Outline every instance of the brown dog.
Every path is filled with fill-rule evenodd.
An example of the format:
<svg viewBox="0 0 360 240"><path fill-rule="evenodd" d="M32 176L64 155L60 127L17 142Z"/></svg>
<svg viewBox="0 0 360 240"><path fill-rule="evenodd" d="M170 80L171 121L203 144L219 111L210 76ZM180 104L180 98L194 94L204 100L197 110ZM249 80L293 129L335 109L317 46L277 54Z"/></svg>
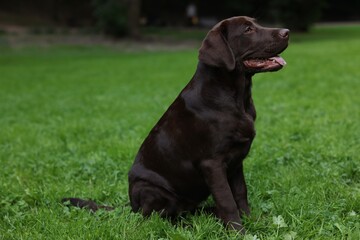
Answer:
<svg viewBox="0 0 360 240"><path fill-rule="evenodd" d="M216 202L216 215L227 225L238 230L243 230L240 215L250 213L248 202L242 162L249 152L251 144L255 136L254 123L256 114L251 95L252 76L257 72L275 71L281 69L286 62L278 55L288 46L289 30L285 29L264 28L260 26L252 19L248 17L233 17L218 23L207 35L203 42L199 52L199 63L193 78L171 105L151 131L141 146L134 163L129 173L129 194L132 210L136 212L141 211L143 215L148 216L154 211L159 212L162 216L173 217L187 211L192 211L211 194ZM99 208L108 208L103 206L98 206L92 201L70 198L70 204L88 208L95 211Z"/></svg>
<svg viewBox="0 0 360 240"><path fill-rule="evenodd" d="M140 211L146 216L155 211L164 216L175 216L185 211L192 211L211 194L215 200L217 216L225 223L238 230L242 229L240 214L250 212L247 199L247 191L243 171L243 166L242 162L248 153L255 134L254 125L256 114L251 95L252 76L257 72L274 71L281 69L286 62L278 55L288 46L289 30L285 29L264 28L258 25L253 19L246 17L233 17L218 23L207 35L199 51L199 63L193 78L171 105L151 131L143 143L137 155L134 163L129 173L129 195L133 211Z"/></svg>

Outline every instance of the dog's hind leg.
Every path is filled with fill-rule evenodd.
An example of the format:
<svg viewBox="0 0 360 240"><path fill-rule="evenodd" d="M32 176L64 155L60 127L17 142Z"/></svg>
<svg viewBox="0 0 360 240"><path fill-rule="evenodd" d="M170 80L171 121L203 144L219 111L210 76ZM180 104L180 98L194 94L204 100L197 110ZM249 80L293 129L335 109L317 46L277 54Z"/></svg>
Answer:
<svg viewBox="0 0 360 240"><path fill-rule="evenodd" d="M137 181L139 182L132 183L129 189L130 200L132 209L135 212L141 212L145 217L149 216L154 212L159 213L161 217L167 217L171 218L176 216L179 212L179 205L176 197L166 190L160 187L154 185L150 183L143 181Z"/></svg>

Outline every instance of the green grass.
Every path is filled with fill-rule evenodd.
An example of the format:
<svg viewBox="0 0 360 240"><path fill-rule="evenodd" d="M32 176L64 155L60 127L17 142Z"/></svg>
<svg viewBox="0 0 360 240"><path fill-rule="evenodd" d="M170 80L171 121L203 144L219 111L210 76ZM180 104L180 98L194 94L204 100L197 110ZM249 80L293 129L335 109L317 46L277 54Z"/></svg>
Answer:
<svg viewBox="0 0 360 240"><path fill-rule="evenodd" d="M195 70L197 59L197 50L179 51L137 52L129 53L102 47L86 47L55 46L48 48L0 49L0 239L242 239L236 233L225 230L217 219L205 214L189 215L179 220L175 225L154 215L148 219L130 212L127 193L127 172L144 137L191 77ZM347 27L317 28L309 35L295 35L292 43L283 55L289 65L283 71L256 75L254 79L253 93L258 113L256 125L257 135L245 164L252 214L244 223L248 231L245 239L337 239L359 239L360 233L360 94L360 44L356 36L360 36L360 26ZM101 203L118 206L117 211L92 214L83 210L65 208L58 201L65 196L75 196L95 199Z"/></svg>

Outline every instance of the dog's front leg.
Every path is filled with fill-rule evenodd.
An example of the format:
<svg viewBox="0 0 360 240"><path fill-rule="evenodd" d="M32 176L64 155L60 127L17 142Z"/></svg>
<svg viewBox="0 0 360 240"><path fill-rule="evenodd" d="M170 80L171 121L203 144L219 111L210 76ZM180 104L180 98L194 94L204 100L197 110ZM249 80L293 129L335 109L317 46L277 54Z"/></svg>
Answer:
<svg viewBox="0 0 360 240"><path fill-rule="evenodd" d="M209 160L203 160L200 165L201 171L203 175L213 197L216 204L216 214L227 226L236 230L243 231L243 226L242 226L238 211L237 206L227 179L227 176L225 166L220 159L211 159Z"/></svg>
<svg viewBox="0 0 360 240"><path fill-rule="evenodd" d="M234 176L233 176L229 179L229 183L235 200L239 210L240 215L241 214L246 214L248 217L250 214L250 209L248 204L247 195L247 189L244 175L243 170L243 165L241 162L241 164L235 171Z"/></svg>

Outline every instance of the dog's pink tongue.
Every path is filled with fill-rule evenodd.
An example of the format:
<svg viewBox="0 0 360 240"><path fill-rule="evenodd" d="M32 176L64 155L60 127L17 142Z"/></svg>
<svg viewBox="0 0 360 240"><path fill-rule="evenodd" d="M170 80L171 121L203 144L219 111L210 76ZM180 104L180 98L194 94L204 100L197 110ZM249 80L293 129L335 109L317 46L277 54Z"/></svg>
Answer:
<svg viewBox="0 0 360 240"><path fill-rule="evenodd" d="M273 57L269 59L277 62L277 63L283 66L287 65L286 64L285 60L281 57L279 56L275 56L277 57Z"/></svg>
<svg viewBox="0 0 360 240"><path fill-rule="evenodd" d="M284 66L286 65L286 64L285 60L281 57L280 56L276 56L266 59L260 58L250 59L246 60L243 62L246 68L250 71L259 72L272 71L276 71L280 69Z"/></svg>

